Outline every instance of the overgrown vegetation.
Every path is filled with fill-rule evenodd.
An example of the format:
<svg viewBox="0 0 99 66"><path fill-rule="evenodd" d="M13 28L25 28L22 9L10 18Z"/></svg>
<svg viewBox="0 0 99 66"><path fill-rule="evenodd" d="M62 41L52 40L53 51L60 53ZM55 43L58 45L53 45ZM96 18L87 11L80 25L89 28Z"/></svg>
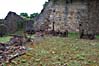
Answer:
<svg viewBox="0 0 99 66"><path fill-rule="evenodd" d="M55 37L49 36L45 37L45 39L41 42L37 44L29 43L27 44L28 50L27 48L27 53L24 55L20 57L19 57L12 61L12 63L5 65L8 66L6 65L17 66L99 66L99 42L96 38L96 40L89 40L79 39L78 34L76 33L69 33L69 37L67 38L59 37Z"/></svg>
<svg viewBox="0 0 99 66"><path fill-rule="evenodd" d="M20 16L24 17L26 19L34 19L37 15L38 17L39 13L36 13L30 14L30 17L28 13L20 13Z"/></svg>

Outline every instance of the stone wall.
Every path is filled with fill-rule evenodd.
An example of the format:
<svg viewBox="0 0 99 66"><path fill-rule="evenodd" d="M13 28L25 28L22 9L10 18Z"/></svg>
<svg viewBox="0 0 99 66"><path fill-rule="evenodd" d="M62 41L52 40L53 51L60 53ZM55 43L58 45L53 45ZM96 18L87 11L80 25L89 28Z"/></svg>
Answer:
<svg viewBox="0 0 99 66"><path fill-rule="evenodd" d="M68 3L67 6L68 11L66 12L68 12L67 17L67 24L69 32L79 32L79 26L81 15L85 16L87 14L83 12L83 11L87 9L86 3L83 3L79 1L77 2Z"/></svg>
<svg viewBox="0 0 99 66"><path fill-rule="evenodd" d="M91 0L89 3L89 7L88 5L89 9L89 22L90 22L89 26L91 26L89 28L92 32L93 30L93 33L99 34L99 28L98 30L99 26L99 21L98 23L99 19L99 13L98 15L99 11L99 1L97 0L93 0L95 1Z"/></svg>
<svg viewBox="0 0 99 66"><path fill-rule="evenodd" d="M80 19L79 19L81 15L79 13L83 14L83 12L79 12L85 10L86 8L86 7L85 3L83 3L80 1L72 2L74 3L68 2L67 4L66 0L61 0L63 1L59 0L58 0L54 2L51 0L48 2L48 4L43 10L39 16L38 16L36 21L35 19L35 24L34 24L36 28L40 28L39 29L43 26L43 28L47 29L46 28L49 30L51 30L54 28L52 26L54 21L54 25L55 31L60 30L61 31L68 30L70 32L79 32L79 25Z"/></svg>
<svg viewBox="0 0 99 66"><path fill-rule="evenodd" d="M53 28L52 24L53 26L53 21L54 23L55 30L61 30L65 28L65 15L66 17L65 10L65 3L67 2L63 2L60 0L61 1L57 1L54 3L53 1L49 1L48 5L46 5L48 6L44 8L39 16L36 18L38 20L35 20L35 24L34 25L36 29L38 28L39 29L43 29L52 30ZM61 3L60 4L60 2L61 2Z"/></svg>
<svg viewBox="0 0 99 66"><path fill-rule="evenodd" d="M98 12L99 14L99 5L98 7L99 1L97 0L91 0L86 2L88 3L86 4L87 6L87 10L85 10L85 14L87 14L85 16L81 16L80 20L81 18L81 23L80 21L81 25L80 27L80 31L81 33L83 29L84 34L99 34L99 28L98 30L99 26L99 22L98 24L99 19L98 16L99 18Z"/></svg>
<svg viewBox="0 0 99 66"><path fill-rule="evenodd" d="M35 19L35 24L34 24L38 30L38 26L40 30L41 28L42 30L42 26L44 30L45 29L52 30L53 28L53 22L55 22L55 28L56 32L58 30L64 30L64 29L69 31L70 32L80 32L80 34L83 30L84 34L99 34L99 22L98 24L99 18L98 19L99 15L99 1L97 0L61 0L63 1L59 0L54 0L56 1L49 0L48 5L43 9L41 13L38 17L36 21Z"/></svg>
<svg viewBox="0 0 99 66"><path fill-rule="evenodd" d="M25 29L24 30L25 32L29 31L33 31L34 29L33 24L33 20L29 20L25 21L25 26L24 24Z"/></svg>

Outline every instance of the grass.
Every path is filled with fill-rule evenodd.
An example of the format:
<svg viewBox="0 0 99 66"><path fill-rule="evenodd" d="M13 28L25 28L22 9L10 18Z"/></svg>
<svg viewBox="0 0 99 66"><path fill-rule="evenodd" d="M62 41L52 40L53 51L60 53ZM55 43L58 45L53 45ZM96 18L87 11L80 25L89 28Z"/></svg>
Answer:
<svg viewBox="0 0 99 66"><path fill-rule="evenodd" d="M99 39L99 35L96 35L96 38Z"/></svg>
<svg viewBox="0 0 99 66"><path fill-rule="evenodd" d="M32 48L31 50L27 51L26 55L20 57L15 59L14 61L17 63L12 63L9 65L14 66L67 66L65 65L70 66L99 66L99 41L95 40L85 40L79 39L76 37L74 38L73 36L69 38L55 37L46 37L41 43L37 44L30 45L29 43L27 46L28 48Z"/></svg>
<svg viewBox="0 0 99 66"><path fill-rule="evenodd" d="M26 45L28 48L27 53L24 55L13 60L12 63L5 65L6 66L99 66L99 43L98 39L94 40L89 40L79 39L78 34L76 33L69 33L69 37L68 38L58 37L49 36L45 37L45 39L41 42L36 44L36 43L33 44L29 43Z"/></svg>
<svg viewBox="0 0 99 66"><path fill-rule="evenodd" d="M4 37L0 37L0 42L6 43L7 42L10 40L11 36L9 36L5 35ZM14 33L10 34L7 35L14 35L12 34L19 35L23 35L23 31L21 30Z"/></svg>
<svg viewBox="0 0 99 66"><path fill-rule="evenodd" d="M9 36L3 36L5 37L0 37L0 42L1 42L5 43L9 41L11 37Z"/></svg>

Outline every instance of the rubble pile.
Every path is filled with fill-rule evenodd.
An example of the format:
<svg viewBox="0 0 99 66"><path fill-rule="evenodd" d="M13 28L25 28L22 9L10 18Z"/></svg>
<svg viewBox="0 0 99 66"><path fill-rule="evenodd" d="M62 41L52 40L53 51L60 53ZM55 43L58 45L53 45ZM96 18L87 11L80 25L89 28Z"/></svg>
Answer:
<svg viewBox="0 0 99 66"><path fill-rule="evenodd" d="M7 62L8 63L12 61L13 59L26 53L26 48L24 44L23 46L24 41L23 43L23 39L18 36L14 36L14 37L10 39L8 43L0 43L0 64Z"/></svg>

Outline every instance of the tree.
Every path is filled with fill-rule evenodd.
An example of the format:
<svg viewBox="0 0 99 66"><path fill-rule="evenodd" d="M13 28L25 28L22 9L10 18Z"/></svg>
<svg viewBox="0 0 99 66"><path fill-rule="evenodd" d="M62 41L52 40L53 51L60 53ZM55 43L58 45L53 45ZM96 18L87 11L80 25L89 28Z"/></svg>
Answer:
<svg viewBox="0 0 99 66"><path fill-rule="evenodd" d="M34 14L30 14L30 17L31 19L34 18L40 14L36 13L32 13Z"/></svg>
<svg viewBox="0 0 99 66"><path fill-rule="evenodd" d="M26 13L20 13L20 17L21 16L28 18L29 18L28 14Z"/></svg>

